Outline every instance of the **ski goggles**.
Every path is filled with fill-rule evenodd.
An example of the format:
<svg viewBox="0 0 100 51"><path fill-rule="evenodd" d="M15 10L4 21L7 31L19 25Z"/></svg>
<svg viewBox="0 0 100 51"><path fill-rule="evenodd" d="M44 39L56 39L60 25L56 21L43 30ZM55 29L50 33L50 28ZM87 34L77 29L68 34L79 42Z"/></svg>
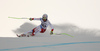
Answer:
<svg viewBox="0 0 100 51"><path fill-rule="evenodd" d="M45 17L43 17L43 19L48 19Z"/></svg>

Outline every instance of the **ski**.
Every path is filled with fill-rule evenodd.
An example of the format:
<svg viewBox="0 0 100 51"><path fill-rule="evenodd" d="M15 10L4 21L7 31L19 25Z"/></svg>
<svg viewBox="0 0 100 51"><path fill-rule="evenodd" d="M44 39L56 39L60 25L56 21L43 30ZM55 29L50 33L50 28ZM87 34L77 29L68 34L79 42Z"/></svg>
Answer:
<svg viewBox="0 0 100 51"><path fill-rule="evenodd" d="M18 37L30 37L30 35L25 35L19 34L21 35L17 34L15 35Z"/></svg>

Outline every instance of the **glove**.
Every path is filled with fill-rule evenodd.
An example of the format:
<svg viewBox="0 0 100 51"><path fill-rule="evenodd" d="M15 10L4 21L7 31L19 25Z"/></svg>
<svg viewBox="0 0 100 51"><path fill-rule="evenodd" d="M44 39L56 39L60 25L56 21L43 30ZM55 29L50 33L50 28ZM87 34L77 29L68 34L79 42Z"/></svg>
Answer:
<svg viewBox="0 0 100 51"><path fill-rule="evenodd" d="M51 36L53 33L53 31L51 31L50 34Z"/></svg>
<svg viewBox="0 0 100 51"><path fill-rule="evenodd" d="M34 19L30 18L28 19L31 21Z"/></svg>

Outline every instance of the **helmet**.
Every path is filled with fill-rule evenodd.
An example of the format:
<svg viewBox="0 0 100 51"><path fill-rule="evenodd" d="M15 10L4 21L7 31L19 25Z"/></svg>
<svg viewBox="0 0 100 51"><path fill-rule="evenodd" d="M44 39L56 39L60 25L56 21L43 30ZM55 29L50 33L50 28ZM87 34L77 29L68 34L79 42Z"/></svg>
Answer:
<svg viewBox="0 0 100 51"><path fill-rule="evenodd" d="M48 15L47 14L43 14L42 19L48 19Z"/></svg>

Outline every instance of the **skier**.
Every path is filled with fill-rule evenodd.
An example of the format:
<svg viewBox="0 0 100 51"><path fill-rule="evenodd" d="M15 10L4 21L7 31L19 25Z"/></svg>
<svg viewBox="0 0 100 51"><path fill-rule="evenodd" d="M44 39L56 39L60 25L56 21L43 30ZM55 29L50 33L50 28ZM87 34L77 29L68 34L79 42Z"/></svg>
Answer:
<svg viewBox="0 0 100 51"><path fill-rule="evenodd" d="M48 19L48 15L47 14L43 14L42 18L31 18L29 19L30 21L35 20L40 20L41 22L41 24L40 25L36 27L32 30L20 35L21 36L16 35L19 37L23 37L26 36L27 33L31 32L33 33L29 35L31 36L35 36L34 35L39 32L41 33L44 33L45 32L47 27L48 27L49 24L51 28L50 36L51 34L52 36L54 28L51 23L50 23ZM28 35L27 35L28 37L30 36Z"/></svg>

